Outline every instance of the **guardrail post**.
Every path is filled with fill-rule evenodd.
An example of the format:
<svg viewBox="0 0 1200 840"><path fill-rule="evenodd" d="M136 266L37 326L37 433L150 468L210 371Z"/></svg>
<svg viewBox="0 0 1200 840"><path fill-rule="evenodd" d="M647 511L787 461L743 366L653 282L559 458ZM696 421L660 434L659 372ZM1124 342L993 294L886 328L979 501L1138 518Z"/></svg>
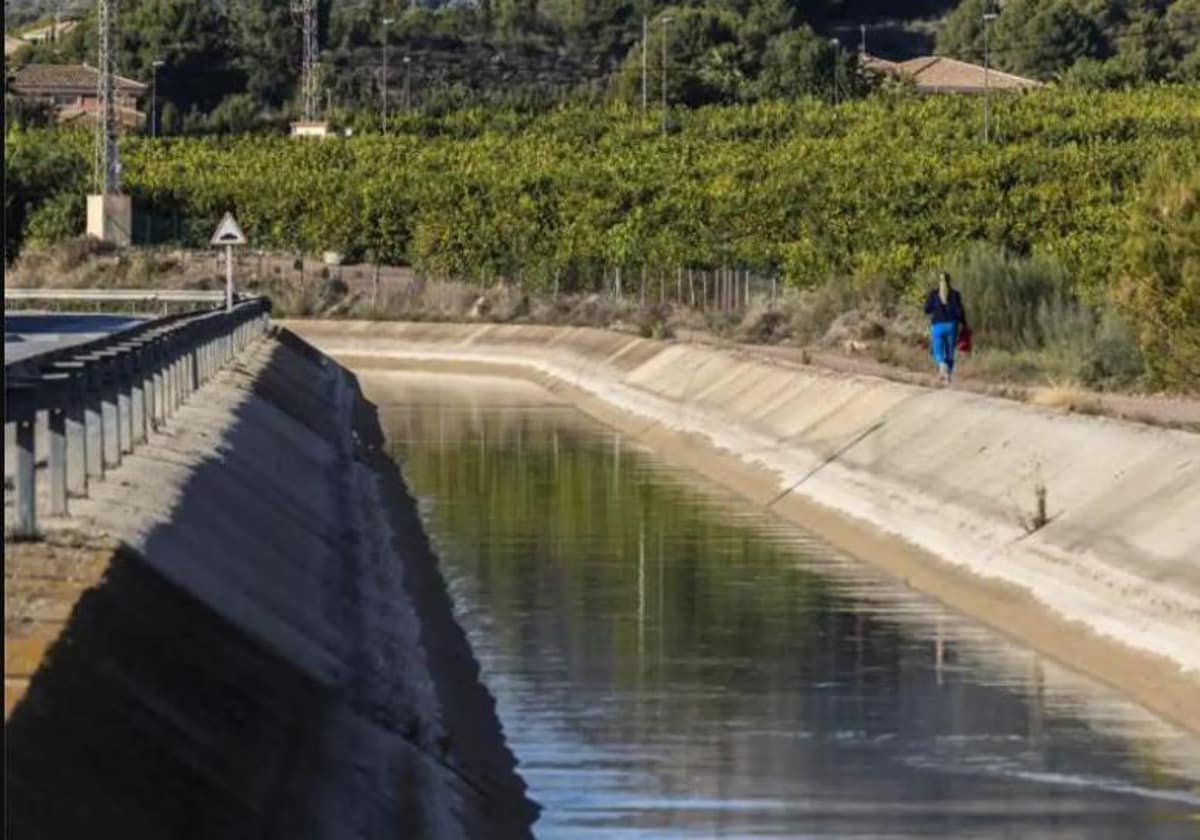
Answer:
<svg viewBox="0 0 1200 840"><path fill-rule="evenodd" d="M49 475L49 513L53 516L67 516L67 456L65 427L67 403L70 374L54 373L43 376L42 381L47 392L48 406L47 411L49 438L47 468Z"/></svg>
<svg viewBox="0 0 1200 840"><path fill-rule="evenodd" d="M7 414L6 423L10 420L15 424L16 463L15 486L16 516L14 524L14 536L18 538L31 538L36 536L36 497L34 440L36 411L33 399L33 388L29 386L11 386L6 389Z"/></svg>
<svg viewBox="0 0 1200 840"><path fill-rule="evenodd" d="M101 426L102 438L101 447L105 469L118 467L121 462L122 447L121 442L120 382L120 375L117 369L118 362L105 353L102 365L104 386L102 390L101 405L102 422Z"/></svg>
<svg viewBox="0 0 1200 840"><path fill-rule="evenodd" d="M133 408L132 404L133 392L133 378L131 368L131 360L126 349L116 350L116 355L114 359L117 376L118 434L119 447L122 454L131 453L133 449Z"/></svg>
<svg viewBox="0 0 1200 840"><path fill-rule="evenodd" d="M196 374L194 383L197 389L208 378L211 361L208 350L206 338L206 331L202 322L192 330L194 348L192 354L195 361Z"/></svg>
<svg viewBox="0 0 1200 840"><path fill-rule="evenodd" d="M164 372L165 386L168 396L165 403L166 415L168 419L174 415L179 402L179 383L177 366L178 358L178 335L173 331L169 337L168 349L164 364Z"/></svg>
<svg viewBox="0 0 1200 840"><path fill-rule="evenodd" d="M147 437L146 395L144 386L145 382L144 369L144 343L138 340L127 354L130 373L130 391L131 421L130 452L134 447L146 443Z"/></svg>
<svg viewBox="0 0 1200 840"><path fill-rule="evenodd" d="M175 335L175 345L174 358L172 364L175 395L173 409L173 413L178 411L186 397L184 371L184 362L185 354L184 337L181 330Z"/></svg>
<svg viewBox="0 0 1200 840"><path fill-rule="evenodd" d="M85 408L86 400L86 370L80 366L71 376L66 405L66 459L67 493L79 497L86 497L88 488L87 475L87 442Z"/></svg>
<svg viewBox="0 0 1200 840"><path fill-rule="evenodd" d="M221 316L215 316L213 321L205 326L203 340L206 354L209 360L209 378L215 375L222 365L220 346L220 325L219 320Z"/></svg>
<svg viewBox="0 0 1200 840"><path fill-rule="evenodd" d="M180 408L186 400L192 391L189 366L190 362L189 347L190 339L187 330L183 329L180 334L179 355L179 369L178 373L180 386L179 390Z"/></svg>
<svg viewBox="0 0 1200 840"><path fill-rule="evenodd" d="M208 348L212 358L214 371L222 366L223 362L223 354L221 346L220 325L220 316L214 316L214 320L206 326L206 330L205 343Z"/></svg>
<svg viewBox="0 0 1200 840"><path fill-rule="evenodd" d="M64 394L65 404L66 488L68 496L82 497L87 495L87 436L85 407L87 399L87 362L74 360L54 362L53 368L67 375Z"/></svg>
<svg viewBox="0 0 1200 840"><path fill-rule="evenodd" d="M174 416L182 402L182 382L181 339L178 331L174 331L171 336L171 346L168 364L169 389L172 396L167 404L170 416Z"/></svg>
<svg viewBox="0 0 1200 840"><path fill-rule="evenodd" d="M86 474L89 479L102 480L104 476L105 462L104 406L103 397L105 390L103 361L87 361L85 369L84 427L85 447L85 466Z"/></svg>
<svg viewBox="0 0 1200 840"><path fill-rule="evenodd" d="M201 385L199 360L200 348L202 347L203 337L201 332L196 330L191 330L188 355L189 363L189 371L188 375L189 393L194 393Z"/></svg>
<svg viewBox="0 0 1200 840"><path fill-rule="evenodd" d="M157 332L143 337L142 354L142 368L141 372L144 403L145 440L148 441L150 432L157 430L157 423L156 404L158 396L156 392L156 376L159 342Z"/></svg>
<svg viewBox="0 0 1200 840"><path fill-rule="evenodd" d="M170 334L161 334L157 343L157 355L154 374L155 380L155 392L156 396L155 409L156 428L165 423L167 418L167 408L170 397L167 371L170 355Z"/></svg>

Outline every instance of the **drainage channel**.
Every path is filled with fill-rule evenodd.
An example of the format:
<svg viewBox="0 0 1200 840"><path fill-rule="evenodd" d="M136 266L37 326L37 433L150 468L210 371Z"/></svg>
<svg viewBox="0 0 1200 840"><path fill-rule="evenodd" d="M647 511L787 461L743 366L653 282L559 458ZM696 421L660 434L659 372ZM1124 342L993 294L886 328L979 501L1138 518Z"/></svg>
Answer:
<svg viewBox="0 0 1200 840"><path fill-rule="evenodd" d="M481 377L367 372L359 380L378 405L393 454L417 496L456 604L533 797L545 808L536 830L543 837L874 836L1193 837L1200 814L1200 741L1117 695L954 613L626 440L531 385Z"/></svg>

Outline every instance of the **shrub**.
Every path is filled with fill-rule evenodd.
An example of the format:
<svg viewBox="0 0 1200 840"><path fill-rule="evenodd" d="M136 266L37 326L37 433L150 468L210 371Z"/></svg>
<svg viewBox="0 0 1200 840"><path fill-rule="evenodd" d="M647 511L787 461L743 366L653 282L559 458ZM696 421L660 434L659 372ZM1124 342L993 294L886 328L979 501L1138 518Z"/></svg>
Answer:
<svg viewBox="0 0 1200 840"><path fill-rule="evenodd" d="M971 328L992 346L1008 349L1036 349L1065 334L1086 317L1070 292L1067 274L1053 259L1028 258L982 243L975 243L962 250L948 265L953 283L961 291Z"/></svg>
<svg viewBox="0 0 1200 840"><path fill-rule="evenodd" d="M1181 178L1164 165L1151 174L1131 223L1124 251L1126 275L1116 289L1115 298L1134 330L1153 384L1193 392L1200 391L1200 171Z"/></svg>
<svg viewBox="0 0 1200 840"><path fill-rule="evenodd" d="M1127 387L1137 382L1145 374L1145 362L1132 331L1122 318L1114 311L1106 310L1102 316L1080 374L1081 381L1090 386L1106 388Z"/></svg>
<svg viewBox="0 0 1200 840"><path fill-rule="evenodd" d="M78 235L83 230L85 209L83 195L71 192L56 193L30 213L27 223L26 235L31 245L38 247L44 247Z"/></svg>

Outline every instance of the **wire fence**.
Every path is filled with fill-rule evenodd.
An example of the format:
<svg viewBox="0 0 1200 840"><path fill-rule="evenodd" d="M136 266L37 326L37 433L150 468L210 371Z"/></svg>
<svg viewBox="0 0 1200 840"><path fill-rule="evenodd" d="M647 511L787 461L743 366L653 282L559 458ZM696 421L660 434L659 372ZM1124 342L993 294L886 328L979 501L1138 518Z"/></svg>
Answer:
<svg viewBox="0 0 1200 840"><path fill-rule="evenodd" d="M606 266L585 274L576 272L552 282L534 282L526 278L440 277L406 266L377 265L368 263L342 264L334 257L282 253L251 249L235 249L235 275L241 284L247 283L273 292L280 290L302 293L328 290L331 297L350 295L374 303L399 298L416 301L430 287L441 283L481 297L498 287L551 301L571 301L590 294L627 305L643 307L663 306L684 307L704 312L741 313L753 306L775 308L784 294L777 274L738 266L700 267L681 266L666 270ZM198 288L224 284L224 255L214 250L160 246L141 250L146 260L158 263L154 270L165 275L168 281Z"/></svg>

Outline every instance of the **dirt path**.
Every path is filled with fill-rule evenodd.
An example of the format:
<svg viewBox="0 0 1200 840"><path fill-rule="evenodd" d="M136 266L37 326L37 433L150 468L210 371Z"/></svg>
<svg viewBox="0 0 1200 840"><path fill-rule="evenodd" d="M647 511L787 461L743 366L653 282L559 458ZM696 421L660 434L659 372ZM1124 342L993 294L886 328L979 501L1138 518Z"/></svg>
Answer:
<svg viewBox="0 0 1200 840"><path fill-rule="evenodd" d="M999 383L973 377L968 369L952 384L955 389L1010 399L1065 411L1103 415L1136 422L1200 432L1200 399L1183 396L1141 395L1096 392L1074 387L1044 387ZM688 331L681 339L693 343L731 348L747 355L790 365L811 366L853 375L871 376L927 387L941 387L938 378L932 371L925 373L879 362L866 356L787 346L750 345L723 341L705 333Z"/></svg>

